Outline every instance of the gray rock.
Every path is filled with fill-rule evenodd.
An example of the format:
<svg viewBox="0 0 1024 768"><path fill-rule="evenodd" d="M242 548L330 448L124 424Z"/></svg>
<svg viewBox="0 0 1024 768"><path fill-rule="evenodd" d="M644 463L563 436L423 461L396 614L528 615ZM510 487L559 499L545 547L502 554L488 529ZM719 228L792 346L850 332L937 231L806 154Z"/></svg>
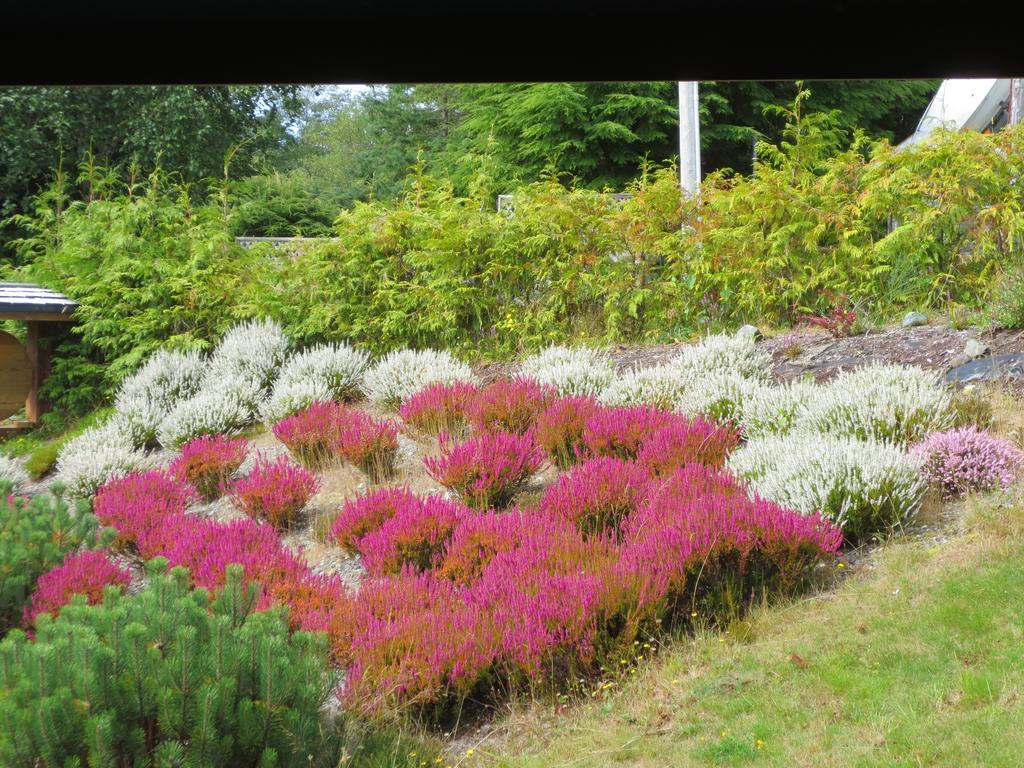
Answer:
<svg viewBox="0 0 1024 768"><path fill-rule="evenodd" d="M760 330L756 327L747 323L737 330L736 335L738 337L747 337L753 339L754 341L758 341L764 338Z"/></svg>
<svg viewBox="0 0 1024 768"><path fill-rule="evenodd" d="M998 355L969 362L946 371L945 377L946 383L965 383L975 381L983 381L998 380L1006 378L1015 379L1024 378L1024 353Z"/></svg>
<svg viewBox="0 0 1024 768"><path fill-rule="evenodd" d="M921 326L928 324L928 319L926 315L918 311L910 311L904 315L902 322L902 327L907 328Z"/></svg>
<svg viewBox="0 0 1024 768"><path fill-rule="evenodd" d="M967 341L964 350L964 354L972 360L984 356L989 350L988 345L982 341L972 338Z"/></svg>

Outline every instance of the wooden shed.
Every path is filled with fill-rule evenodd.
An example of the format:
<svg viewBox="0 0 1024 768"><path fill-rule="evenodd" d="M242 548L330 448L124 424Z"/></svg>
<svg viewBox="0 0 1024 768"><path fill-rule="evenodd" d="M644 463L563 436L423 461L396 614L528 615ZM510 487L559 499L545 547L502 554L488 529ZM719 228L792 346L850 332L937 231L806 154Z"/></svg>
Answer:
<svg viewBox="0 0 1024 768"><path fill-rule="evenodd" d="M0 331L0 419L7 419L24 408L26 418L22 421L5 421L2 428L24 428L37 423L41 410L39 387L49 371L49 360L46 350L40 346L40 338L47 335L56 323L74 322L73 316L78 304L58 292L32 284L20 283L0 283L0 320L14 320L26 323L26 344L22 344L11 334Z"/></svg>

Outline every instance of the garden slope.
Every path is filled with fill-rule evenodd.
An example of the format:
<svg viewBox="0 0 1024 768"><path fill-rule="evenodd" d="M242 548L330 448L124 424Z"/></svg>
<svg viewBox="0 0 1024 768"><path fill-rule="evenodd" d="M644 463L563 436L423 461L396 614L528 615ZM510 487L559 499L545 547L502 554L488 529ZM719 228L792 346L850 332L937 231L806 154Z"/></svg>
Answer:
<svg viewBox="0 0 1024 768"><path fill-rule="evenodd" d="M978 339L986 343L993 355L1023 352L1024 348L1024 331L1005 329L985 332L975 328L956 330L945 325L934 324L912 328L896 328L876 330L845 338L834 338L820 330L794 330L761 341L756 345L772 356L772 376L780 380L791 380L809 371L817 380L827 380L841 368L847 369L873 362L895 363L942 371L967 361L963 354L968 339ZM693 342L680 342L671 344L634 346L621 345L612 349L611 354L620 370L649 367L668 361ZM485 363L478 366L478 371L485 380L512 374L512 363Z"/></svg>
<svg viewBox="0 0 1024 768"><path fill-rule="evenodd" d="M763 609L721 635L706 632L691 643L675 645L620 690L560 716L540 707L512 715L474 749L479 763L510 768L611 765L654 766L1018 766L1024 745L1024 631L1019 620L1024 608L1024 498L1018 488L1014 495L988 497L956 506L962 526L954 537L917 540L900 537L878 550L869 566L850 576L835 590L789 606Z"/></svg>

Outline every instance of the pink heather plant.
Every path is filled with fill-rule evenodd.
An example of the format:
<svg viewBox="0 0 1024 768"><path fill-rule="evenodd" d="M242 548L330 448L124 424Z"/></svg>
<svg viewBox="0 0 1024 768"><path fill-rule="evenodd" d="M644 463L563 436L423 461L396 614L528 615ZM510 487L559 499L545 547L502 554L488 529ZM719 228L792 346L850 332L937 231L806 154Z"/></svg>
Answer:
<svg viewBox="0 0 1024 768"><path fill-rule="evenodd" d="M637 458L638 463L654 476L664 476L687 464L697 463L716 468L722 468L729 453L739 444L739 434L735 429L698 417L693 419L681 418L661 428L644 439Z"/></svg>
<svg viewBox="0 0 1024 768"><path fill-rule="evenodd" d="M538 418L556 394L555 390L528 378L515 378L510 380L501 380L493 382L479 391L471 402L469 412L471 424L478 430L488 432L504 432L523 435L533 428Z"/></svg>
<svg viewBox="0 0 1024 768"><path fill-rule="evenodd" d="M353 410L349 415L348 421L342 426L332 444L333 450L344 459L358 467L374 482L380 482L394 475L398 448L397 427L390 422L376 420L367 415Z"/></svg>
<svg viewBox="0 0 1024 768"><path fill-rule="evenodd" d="M723 578L722 569L731 570L750 587L779 584L791 586L811 564L837 551L842 543L842 530L818 515L806 516L761 499L748 497L742 487L727 473L710 469L699 464L689 464L672 474L649 501L623 522L622 566L628 571L649 575L653 581L663 583L666 592L661 599L678 598L695 587L690 582L700 572L705 584L713 586Z"/></svg>
<svg viewBox="0 0 1024 768"><path fill-rule="evenodd" d="M583 436L585 425L588 419L602 408L595 399L588 397L562 397L554 400L538 418L535 431L535 439L539 447L543 450L553 463L561 469L566 469L585 455Z"/></svg>
<svg viewBox="0 0 1024 768"><path fill-rule="evenodd" d="M275 530L269 525L248 519L238 519L223 523L207 519L187 516L188 525L180 527L178 539L163 554L171 566L183 566L189 569L194 586L214 590L224 585L226 566L235 563L243 566L246 581L258 581L264 589L259 607L267 607L274 590L279 584L301 579L307 569L281 542Z"/></svg>
<svg viewBox="0 0 1024 768"><path fill-rule="evenodd" d="M1024 463L1024 453L1010 442L993 436L972 426L968 426L930 435L911 449L925 459L924 473L930 483L940 488L943 494L948 497L976 491L990 490L1008 486L1017 478Z"/></svg>
<svg viewBox="0 0 1024 768"><path fill-rule="evenodd" d="M104 550L87 550L68 554L61 565L41 575L37 582L30 606L25 609L25 624L30 627L41 613L56 615L60 608L68 603L73 594L84 594L89 604L96 604L102 601L104 589L108 585L119 585L125 589L131 581L131 572L115 565L109 558L109 553Z"/></svg>
<svg viewBox="0 0 1024 768"><path fill-rule="evenodd" d="M295 522L299 513L319 488L319 480L315 474L293 463L284 455L271 462L261 455L249 475L235 482L231 492L231 499L236 506L251 517L266 519L276 528L283 528Z"/></svg>
<svg viewBox="0 0 1024 768"><path fill-rule="evenodd" d="M637 509L650 492L650 479L647 471L636 463L612 457L597 457L574 467L566 474L561 476L545 490L540 505L542 510L553 516L560 516L571 521L585 533L615 532L622 519Z"/></svg>
<svg viewBox="0 0 1024 768"><path fill-rule="evenodd" d="M378 530L368 533L358 540L357 547L362 555L367 571L373 575L394 574L408 567L416 571L429 570L437 564L447 542L460 519L474 513L461 504L438 496L428 496L417 499L417 503L401 505L392 517L384 522Z"/></svg>
<svg viewBox="0 0 1024 768"><path fill-rule="evenodd" d="M304 410L275 423L272 429L274 436L286 445L295 458L304 466L312 469L326 466L336 460L335 445L342 431L350 424L354 411L341 403L333 402L315 402Z"/></svg>
<svg viewBox="0 0 1024 768"><path fill-rule="evenodd" d="M680 421L684 417L649 406L602 408L587 419L583 434L583 443L590 456L613 456L623 459L635 459L645 439L660 429Z"/></svg>
<svg viewBox="0 0 1024 768"><path fill-rule="evenodd" d="M466 602L459 589L448 580L436 578L432 572L417 574L406 572L397 576L371 580L362 587L356 600L343 604L342 610L351 612L337 623L350 629L332 637L334 654L348 666L345 682L339 693L347 706L366 714L379 714L400 707L421 707L462 701L485 682L497 656L499 641L495 627L489 626L487 618Z"/></svg>
<svg viewBox="0 0 1024 768"><path fill-rule="evenodd" d="M190 483L206 501L212 501L218 498L222 492L222 487L243 462L249 450L249 442L243 438L233 439L219 435L199 437L182 445L181 454L170 463L169 471L172 476L181 481Z"/></svg>
<svg viewBox="0 0 1024 768"><path fill-rule="evenodd" d="M514 496L531 476L538 471L542 463L542 457L534 442L531 434L519 435L497 432L482 434L461 443L454 443L446 433L440 436L441 456L423 459L429 474L442 485L456 493L467 505L479 510L491 507L501 508L509 505Z"/></svg>
<svg viewBox="0 0 1024 768"><path fill-rule="evenodd" d="M175 532L168 528L167 521L171 518L184 515L186 508L197 501L198 497L193 487L176 479L163 471L154 470L145 472L136 472L109 481L100 488L93 503L93 510L102 525L117 528L120 541L134 544L141 556L148 559L162 552L174 540Z"/></svg>
<svg viewBox="0 0 1024 768"><path fill-rule="evenodd" d="M477 579L482 571L496 554L514 549L519 546L525 536L554 535L556 531L565 532L572 529L571 524L560 518L552 518L539 512L514 509L506 512L488 511L482 514L462 516L446 545L443 557L436 571L441 576L461 585L468 585Z"/></svg>
<svg viewBox="0 0 1024 768"><path fill-rule="evenodd" d="M457 381L450 383L432 383L404 400L399 411L401 417L408 427L429 435L436 435L442 432L457 434L463 433L467 426L469 408L477 392L477 386L466 382Z"/></svg>
<svg viewBox="0 0 1024 768"><path fill-rule="evenodd" d="M419 504L419 499L407 486L379 488L346 501L337 517L331 525L330 533L331 539L344 549L354 551L356 542L361 537L377 529L396 514L399 509Z"/></svg>

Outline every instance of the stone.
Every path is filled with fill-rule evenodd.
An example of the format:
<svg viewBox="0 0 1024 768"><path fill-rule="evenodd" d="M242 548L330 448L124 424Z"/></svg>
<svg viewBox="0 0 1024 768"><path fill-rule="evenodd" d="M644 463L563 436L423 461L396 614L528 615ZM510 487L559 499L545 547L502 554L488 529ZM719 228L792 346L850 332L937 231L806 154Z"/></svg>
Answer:
<svg viewBox="0 0 1024 768"><path fill-rule="evenodd" d="M945 375L945 382L950 383L962 383L966 382L1024 378L1024 353L998 355L971 361L948 370Z"/></svg>
<svg viewBox="0 0 1024 768"><path fill-rule="evenodd" d="M905 314L902 321L902 326L906 328L922 326L928 324L928 319L926 315L918 311L910 311Z"/></svg>
<svg viewBox="0 0 1024 768"><path fill-rule="evenodd" d="M738 337L750 338L755 341L762 340L764 337L760 330L756 327L747 323L737 330L736 335Z"/></svg>
<svg viewBox="0 0 1024 768"><path fill-rule="evenodd" d="M982 341L972 338L967 341L964 350L964 354L972 360L984 356L989 350L988 345Z"/></svg>

